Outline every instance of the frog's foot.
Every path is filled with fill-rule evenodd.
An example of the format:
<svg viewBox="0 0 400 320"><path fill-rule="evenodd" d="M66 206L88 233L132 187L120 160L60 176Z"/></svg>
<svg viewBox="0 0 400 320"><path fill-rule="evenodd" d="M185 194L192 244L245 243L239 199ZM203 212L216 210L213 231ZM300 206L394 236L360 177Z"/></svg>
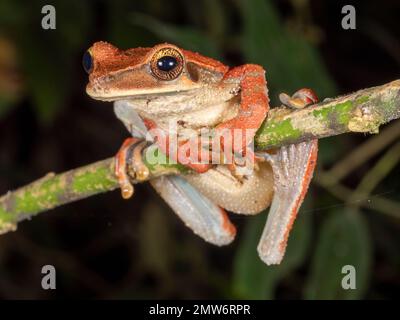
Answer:
<svg viewBox="0 0 400 320"><path fill-rule="evenodd" d="M307 106L318 102L318 100L317 96L313 90L306 88L304 88L297 91L291 96L290 96L285 93L281 93L279 96L280 101L285 105L291 108L299 109L303 108Z"/></svg>
<svg viewBox="0 0 400 320"><path fill-rule="evenodd" d="M312 177L316 162L318 149L317 140L308 141L281 147L276 154L260 153L270 164L273 170L274 182L274 195L266 223L257 249L260 257L267 265L275 264L279 264L283 258L285 252L289 234L297 215L298 211L308 189L309 184Z"/></svg>
<svg viewBox="0 0 400 320"><path fill-rule="evenodd" d="M121 190L122 197L126 199L130 198L134 192L134 188L130 180L132 177L140 181L145 180L149 174L149 170L143 162L142 157L142 149L146 146L147 142L137 138L127 138L122 145L115 157L116 160L115 165L115 173L117 177ZM130 164L130 168L128 168L128 164Z"/></svg>

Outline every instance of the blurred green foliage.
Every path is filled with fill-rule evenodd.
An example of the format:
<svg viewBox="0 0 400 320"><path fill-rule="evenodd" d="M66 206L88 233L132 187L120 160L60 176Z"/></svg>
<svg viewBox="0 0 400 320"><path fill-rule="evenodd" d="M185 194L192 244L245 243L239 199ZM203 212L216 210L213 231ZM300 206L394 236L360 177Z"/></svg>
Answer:
<svg viewBox="0 0 400 320"><path fill-rule="evenodd" d="M44 32L40 27L41 9L45 2L37 0L28 1L2 0L0 4L0 37L16 48L17 65L9 55L0 62L0 115L4 120L22 100L28 100L38 121L44 126L53 124L65 109L70 108L73 95L84 96L84 84L77 80L86 78L79 65L80 55L96 40L106 40L122 48L153 45L158 42L168 41L183 47L223 61L230 65L248 62L265 66L272 105L276 105L278 93L294 91L302 87L312 87L321 98L334 96L338 91L324 64L317 48L305 35L286 26L274 2L269 0L183 1L123 1L50 1L57 9L57 30ZM141 284L141 292L128 288L114 295L121 298L176 297L181 290L183 297L196 298L184 286L191 275L214 289L213 295L220 298L273 299L282 288L293 287L298 297L309 299L350 299L363 298L368 290L372 257L368 222L361 211L348 209L344 206L324 211L324 218L312 209L330 204L334 198L321 191L314 197L315 190L310 190L310 194L302 208L289 240L286 257L280 266L267 267L257 258L256 247L266 220L266 212L254 217L248 217L239 233L239 242L233 261L221 268L210 264L211 257L190 233L184 233L185 241L179 241L172 233L171 217L163 214L169 209L150 198L142 209L144 216L131 243L137 242L140 260L135 262L133 273L152 273L160 284L157 293L151 285ZM346 143L338 143L332 138L320 142L320 167L334 163L346 147ZM357 290L344 291L340 286L342 276L341 265L352 264L357 268ZM15 84L16 90L11 92L3 83L11 83L5 69L22 76L24 82ZM300 277L295 275L301 267L306 276ZM322 220L321 227L316 229L317 220ZM5 51L5 46L0 43L0 52ZM189 275L184 272L188 269L195 270ZM224 248L220 248L217 253L223 255ZM304 8L309 5L308 1L303 1ZM311 268L304 269L311 260Z"/></svg>
<svg viewBox="0 0 400 320"><path fill-rule="evenodd" d="M350 210L346 211L340 210L334 210L327 218L321 228L320 233L321 234L316 247L308 283L305 292L305 298L310 299L359 299L363 297L367 288L370 269L371 257L371 246L369 236L368 228L363 216L359 212ZM347 265L354 266L356 273L356 286L357 290L343 290L341 284L343 276L342 268Z"/></svg>
<svg viewBox="0 0 400 320"><path fill-rule="evenodd" d="M89 3L82 1L52 1L58 12L63 14L56 14L57 28L54 32L45 32L40 28L42 19L41 8L45 3L41 1L33 1L25 2L6 0L1 2L0 35L5 36L11 40L17 48L17 52L25 82L27 96L31 98L38 117L43 123L49 123L67 102L67 98L74 80L74 73L70 72L75 62L71 57L81 54L82 47L87 41L91 19Z"/></svg>

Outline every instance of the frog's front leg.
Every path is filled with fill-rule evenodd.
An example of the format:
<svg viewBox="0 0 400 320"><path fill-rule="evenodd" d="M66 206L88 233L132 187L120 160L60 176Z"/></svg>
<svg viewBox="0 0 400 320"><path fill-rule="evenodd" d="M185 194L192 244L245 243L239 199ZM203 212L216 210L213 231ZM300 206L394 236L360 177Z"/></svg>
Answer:
<svg viewBox="0 0 400 320"><path fill-rule="evenodd" d="M134 188L131 182L130 183L130 178L133 177L140 181L145 180L149 175L149 170L143 162L142 157L142 152L147 143L141 139L133 137L126 139L120 148L115 158L115 173L117 177L121 190L122 197L126 199L130 198L134 192ZM128 166L128 162L130 162L132 170L130 176L127 171Z"/></svg>
<svg viewBox="0 0 400 320"><path fill-rule="evenodd" d="M226 82L239 80L240 100L240 106L239 111L236 117L218 125L216 129L218 134L223 137L222 147L225 151L228 148L234 152L243 152L249 144L253 142L254 136L266 117L269 110L269 100L265 75L265 71L260 65L247 64L232 69L225 75L224 80ZM240 141L233 141L239 137Z"/></svg>

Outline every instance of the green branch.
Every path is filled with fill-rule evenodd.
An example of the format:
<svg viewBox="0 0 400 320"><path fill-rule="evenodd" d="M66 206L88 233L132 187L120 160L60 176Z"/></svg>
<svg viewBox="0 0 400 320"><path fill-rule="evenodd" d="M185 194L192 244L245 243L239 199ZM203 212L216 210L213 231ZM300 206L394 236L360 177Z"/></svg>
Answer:
<svg viewBox="0 0 400 320"><path fill-rule="evenodd" d="M301 110L294 111L279 107L271 110L267 119L257 133L255 140L255 146L257 150L264 150L311 139L332 136L348 132L378 133L379 127L383 124L400 117L400 79L381 86L366 89L333 99L326 99L320 103ZM0 234L16 229L16 223L39 213L73 201L118 188L118 184L114 173L114 157L82 167L60 174L49 173L43 178L14 191L10 191L0 198ZM149 165L150 173L150 178L162 175L183 173L187 171L183 166L175 164Z"/></svg>

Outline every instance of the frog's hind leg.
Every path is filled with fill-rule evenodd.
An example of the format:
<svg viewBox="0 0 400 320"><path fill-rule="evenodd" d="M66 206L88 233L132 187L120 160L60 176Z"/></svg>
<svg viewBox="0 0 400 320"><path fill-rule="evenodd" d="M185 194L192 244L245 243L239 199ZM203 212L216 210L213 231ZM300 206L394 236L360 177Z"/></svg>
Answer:
<svg viewBox="0 0 400 320"><path fill-rule="evenodd" d="M274 154L260 153L259 156L263 156L272 166L274 177L274 195L265 227L257 249L260 257L267 265L275 264L279 264L283 258L285 251L290 231L296 218L298 211L307 191L316 164L318 147L318 139L282 147ZM281 94L280 99L283 104L292 108L303 108L318 101L317 97L313 91L309 89L300 89L291 97L286 94Z"/></svg>
<svg viewBox="0 0 400 320"><path fill-rule="evenodd" d="M201 174L189 174L185 176L189 183L191 184L214 203L230 211L241 214L251 215L259 213L267 207L271 202L273 191L273 176L270 164L265 162L258 163L258 170L253 170L250 174L240 178L236 177L228 167L224 165L219 165Z"/></svg>
<svg viewBox="0 0 400 320"><path fill-rule="evenodd" d="M265 154L266 158L270 162L273 169L274 179L274 195L265 226L257 249L260 257L267 265L276 264L280 263L284 255L289 234L297 215L298 211L307 191L313 172L316 162L318 145L316 140L294 144L286 147L282 147L277 154L273 155Z"/></svg>
<svg viewBox="0 0 400 320"><path fill-rule="evenodd" d="M231 223L225 211L216 205L203 195L183 178L179 176L164 176L150 180L153 187L183 221L187 227L191 228L193 232L208 242L220 246L229 244L234 239L236 232L235 226Z"/></svg>

